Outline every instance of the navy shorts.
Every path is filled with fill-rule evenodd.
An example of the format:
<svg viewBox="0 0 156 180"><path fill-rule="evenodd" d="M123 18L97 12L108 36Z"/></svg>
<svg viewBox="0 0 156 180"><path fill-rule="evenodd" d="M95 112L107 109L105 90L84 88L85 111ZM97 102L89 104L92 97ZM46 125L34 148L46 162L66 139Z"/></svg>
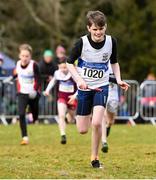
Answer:
<svg viewBox="0 0 156 180"><path fill-rule="evenodd" d="M93 106L95 106L99 105L105 107L106 107L107 100L108 94L108 85L100 87L102 90L101 92L95 90L87 91L78 90L78 102L77 111L77 115L87 115L91 114Z"/></svg>

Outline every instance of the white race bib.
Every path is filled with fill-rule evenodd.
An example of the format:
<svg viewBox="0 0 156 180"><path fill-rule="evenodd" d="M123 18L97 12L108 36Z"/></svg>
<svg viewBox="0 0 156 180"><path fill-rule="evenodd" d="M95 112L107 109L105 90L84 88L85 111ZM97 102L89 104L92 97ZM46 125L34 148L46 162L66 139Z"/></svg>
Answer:
<svg viewBox="0 0 156 180"><path fill-rule="evenodd" d="M104 77L105 71L104 70L96 69L86 68L88 67L83 67L83 77L85 77L89 78L87 77L95 79L100 79Z"/></svg>
<svg viewBox="0 0 156 180"><path fill-rule="evenodd" d="M69 85L60 83L59 87L59 91L63 92L72 93L74 92L74 85L70 84L72 85L67 84Z"/></svg>

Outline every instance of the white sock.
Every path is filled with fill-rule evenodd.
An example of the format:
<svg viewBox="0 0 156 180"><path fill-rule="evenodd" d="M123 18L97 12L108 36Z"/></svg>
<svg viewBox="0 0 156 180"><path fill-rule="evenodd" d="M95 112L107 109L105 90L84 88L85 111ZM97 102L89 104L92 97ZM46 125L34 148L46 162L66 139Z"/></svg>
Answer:
<svg viewBox="0 0 156 180"><path fill-rule="evenodd" d="M29 140L28 136L24 136L23 139L23 140L28 141Z"/></svg>
<svg viewBox="0 0 156 180"><path fill-rule="evenodd" d="M61 136L67 135L63 132L62 131Z"/></svg>
<svg viewBox="0 0 156 180"><path fill-rule="evenodd" d="M107 143L107 140L103 140L102 143L102 144Z"/></svg>

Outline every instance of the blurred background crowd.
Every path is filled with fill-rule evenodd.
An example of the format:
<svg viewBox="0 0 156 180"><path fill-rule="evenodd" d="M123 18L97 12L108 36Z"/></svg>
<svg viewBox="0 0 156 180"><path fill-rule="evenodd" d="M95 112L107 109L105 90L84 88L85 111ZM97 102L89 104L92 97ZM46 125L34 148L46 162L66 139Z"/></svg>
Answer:
<svg viewBox="0 0 156 180"><path fill-rule="evenodd" d="M123 0L99 0L95 2L94 0L86 0L83 2L80 0L45 0L47 1L39 0L8 0L6 4L6 0L0 0L0 51L4 52L12 58L16 60L18 59L18 54L17 49L20 43L30 43L34 50L33 55L35 60L39 61L41 58L45 49L52 49L54 52L58 44L62 44L67 50L68 53L71 46L77 38L86 33L84 18L88 10L100 10L106 14L108 23L107 34L111 34L117 39L118 45L118 55L121 66L122 74L124 79L134 79L141 81L145 78L149 71L156 72L156 46L155 42L156 34L155 27L156 29L156 13L155 9L156 5L156 1L140 0L133 0L129 1Z"/></svg>
<svg viewBox="0 0 156 180"><path fill-rule="evenodd" d="M47 1L39 0L8 0L6 4L6 0L1 0L0 3L0 75L1 78L11 75L18 59L18 45L24 43L29 43L33 48L33 58L39 65L42 78L42 83L45 87L52 77L56 69L59 62L63 60L68 56L71 47L77 39L79 37L86 34L86 30L84 18L88 10L100 10L106 14L108 23L107 34L110 34L117 39L118 47L118 58L121 65L122 79L131 79L136 80L140 83L149 78L155 81L156 67L156 45L155 41L156 35L156 13L155 9L156 5L156 1L140 0L133 0L129 1L123 0L99 0L95 2L94 0L86 0L82 2L81 0L45 0ZM9 106L4 109L9 109L11 103L12 105L10 111L15 111L16 92L12 91L12 88L8 86L7 89L0 83L1 104L0 111L2 111L4 104L9 104ZM9 92L15 95L10 97L8 103L4 103L5 99L3 97L9 96ZM55 99L55 92L53 92L54 95L48 98L50 102ZM44 112L52 106L46 105ZM44 101L44 98L40 101L41 105ZM57 107L51 107L55 109Z"/></svg>

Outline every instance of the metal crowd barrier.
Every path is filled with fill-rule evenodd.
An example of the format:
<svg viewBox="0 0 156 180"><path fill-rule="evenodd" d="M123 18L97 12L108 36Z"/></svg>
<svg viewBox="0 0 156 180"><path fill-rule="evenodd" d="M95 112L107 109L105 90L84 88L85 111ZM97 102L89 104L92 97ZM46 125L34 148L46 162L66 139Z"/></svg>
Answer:
<svg viewBox="0 0 156 180"><path fill-rule="evenodd" d="M3 79L7 77L0 77L0 122L1 120L3 124L6 125L8 124L6 120L7 119L9 119L18 118L17 103L18 98L17 97L16 84L15 82L7 83L3 83ZM42 122L42 119L49 119L54 117L57 113L57 106L56 102L57 94L56 89L55 87L52 91L51 95L48 97L43 96L41 92L41 94L39 102L39 118ZM45 89L46 83L42 83L41 90L42 91L46 90ZM29 109L28 108L27 112L28 115Z"/></svg>
<svg viewBox="0 0 156 180"><path fill-rule="evenodd" d="M6 104L5 100L4 95L5 97L4 92L5 94L5 90L3 82L2 82L4 78L2 77L0 77L0 122L1 120L3 124L6 125L8 124L6 120L5 111L5 102Z"/></svg>
<svg viewBox="0 0 156 180"><path fill-rule="evenodd" d="M47 97L43 96L43 94L41 93L40 99L39 102L39 119L44 119L48 118L46 119L52 118L57 115L57 87L55 86L52 90L50 94L51 95ZM47 86L47 82L43 81L42 84L41 88L41 92L42 92L45 90Z"/></svg>
<svg viewBox="0 0 156 180"><path fill-rule="evenodd" d="M124 92L120 87L119 90L119 100L120 98L118 112L116 118L116 120L129 120L132 125L135 125L135 119L138 118L139 114L143 120L152 122L152 124L156 124L156 81L154 82L146 82L142 83L140 87L138 82L134 80L125 80L129 85L130 83L130 87L127 92ZM16 83L1 83L4 78L0 78L0 120L3 124L7 125L7 123L6 119L12 119L16 117L17 118L18 117L17 106L17 102ZM57 95L57 90L55 87L52 91L51 96L45 98L42 94L39 101L39 119L48 119L56 117L57 113L57 105L56 101ZM45 90L46 83L42 83L42 91Z"/></svg>
<svg viewBox="0 0 156 180"><path fill-rule="evenodd" d="M154 125L156 125L156 81L144 81L140 86L140 116L146 121L152 121L150 122Z"/></svg>
<svg viewBox="0 0 156 180"><path fill-rule="evenodd" d="M119 88L119 107L118 112L116 118L118 120L129 120L132 125L135 125L135 119L138 118L139 114L139 83L135 80L125 80L130 86L130 88L126 92Z"/></svg>

